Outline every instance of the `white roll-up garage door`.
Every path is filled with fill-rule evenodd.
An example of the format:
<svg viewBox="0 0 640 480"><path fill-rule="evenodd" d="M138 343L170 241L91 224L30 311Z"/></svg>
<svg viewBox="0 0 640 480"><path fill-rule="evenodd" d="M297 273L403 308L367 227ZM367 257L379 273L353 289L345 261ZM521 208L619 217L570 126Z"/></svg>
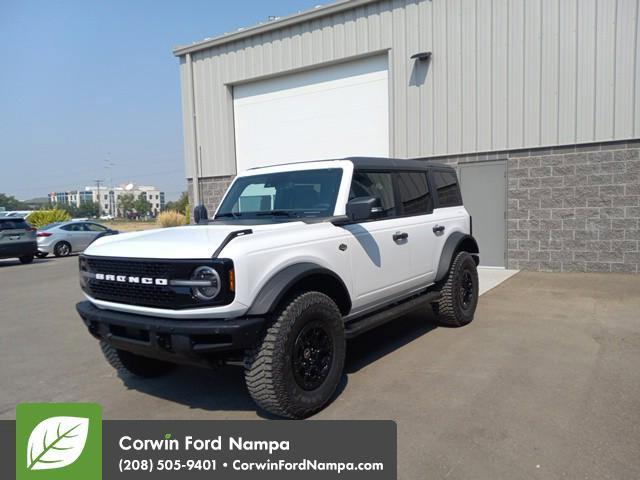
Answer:
<svg viewBox="0 0 640 480"><path fill-rule="evenodd" d="M378 56L235 86L233 90L236 155L238 172L253 167L308 160L339 158L347 156L389 156L389 102L387 56Z"/></svg>

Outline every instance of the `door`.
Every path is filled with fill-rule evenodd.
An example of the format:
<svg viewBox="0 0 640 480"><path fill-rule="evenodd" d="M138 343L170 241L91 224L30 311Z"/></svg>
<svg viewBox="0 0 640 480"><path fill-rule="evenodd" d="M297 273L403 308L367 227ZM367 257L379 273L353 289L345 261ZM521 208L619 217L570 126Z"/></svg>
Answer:
<svg viewBox="0 0 640 480"><path fill-rule="evenodd" d="M235 86L233 90L234 119L237 169L241 171L254 167L298 161L343 158L350 156L389 156L389 106L388 67L387 55L376 56Z"/></svg>
<svg viewBox="0 0 640 480"><path fill-rule="evenodd" d="M65 239L71 246L71 250L75 252L84 250L89 244L91 234L85 230L83 223L75 222L60 228L65 231Z"/></svg>
<svg viewBox="0 0 640 480"><path fill-rule="evenodd" d="M388 172L355 172L353 176L350 199L369 196L380 198L382 208L377 219L344 226L353 236L349 246L352 269L356 280L353 286L356 297L354 308L368 305L383 301L400 291L404 291L411 276L411 253L409 239L400 237L396 234L404 232L406 220L397 217L398 209L393 184L392 174Z"/></svg>
<svg viewBox="0 0 640 480"><path fill-rule="evenodd" d="M505 267L506 262L506 161L459 164L459 174L464 205L473 219L473 235L479 244L480 254L480 265L491 267Z"/></svg>
<svg viewBox="0 0 640 480"><path fill-rule="evenodd" d="M433 195L429 188L426 171L400 171L393 173L395 177L403 220L402 231L407 233L411 252L411 259L408 268L411 273L411 286L424 286L434 280L437 257L433 253L438 251L439 233L435 230L437 217L434 213Z"/></svg>

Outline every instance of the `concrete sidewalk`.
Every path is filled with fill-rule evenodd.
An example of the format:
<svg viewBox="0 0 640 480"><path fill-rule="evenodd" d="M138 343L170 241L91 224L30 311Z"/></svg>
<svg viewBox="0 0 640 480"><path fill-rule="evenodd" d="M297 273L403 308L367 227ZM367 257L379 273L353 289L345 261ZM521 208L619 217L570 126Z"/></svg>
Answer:
<svg viewBox="0 0 640 480"><path fill-rule="evenodd" d="M478 272L480 287L480 296L504 282L520 271L518 270L512 270L488 267L479 267Z"/></svg>

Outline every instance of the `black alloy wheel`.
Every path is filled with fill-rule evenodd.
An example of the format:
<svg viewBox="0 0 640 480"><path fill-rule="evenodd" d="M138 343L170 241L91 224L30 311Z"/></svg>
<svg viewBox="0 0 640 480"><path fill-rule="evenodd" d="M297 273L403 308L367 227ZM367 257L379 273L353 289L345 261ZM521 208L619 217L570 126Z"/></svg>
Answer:
<svg viewBox="0 0 640 480"><path fill-rule="evenodd" d="M472 273L469 269L465 269L462 274L459 290L460 300L461 307L466 310L471 306L474 298L475 291L473 278Z"/></svg>
<svg viewBox="0 0 640 480"><path fill-rule="evenodd" d="M301 388L307 391L315 390L324 382L328 375L331 368L333 355L333 343L332 338L324 324L318 321L312 321L306 325L299 333L294 343L292 355L293 371L296 382Z"/></svg>

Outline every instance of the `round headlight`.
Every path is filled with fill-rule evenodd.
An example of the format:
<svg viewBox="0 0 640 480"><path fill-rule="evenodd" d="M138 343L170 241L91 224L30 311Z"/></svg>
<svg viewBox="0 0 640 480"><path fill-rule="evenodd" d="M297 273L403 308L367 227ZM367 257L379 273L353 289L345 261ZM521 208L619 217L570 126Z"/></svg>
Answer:
<svg viewBox="0 0 640 480"><path fill-rule="evenodd" d="M201 266L196 269L191 276L191 280L204 282L202 286L194 286L192 289L193 295L200 300L205 301L211 301L219 294L221 287L221 283L219 275L216 270L211 267L205 266Z"/></svg>

